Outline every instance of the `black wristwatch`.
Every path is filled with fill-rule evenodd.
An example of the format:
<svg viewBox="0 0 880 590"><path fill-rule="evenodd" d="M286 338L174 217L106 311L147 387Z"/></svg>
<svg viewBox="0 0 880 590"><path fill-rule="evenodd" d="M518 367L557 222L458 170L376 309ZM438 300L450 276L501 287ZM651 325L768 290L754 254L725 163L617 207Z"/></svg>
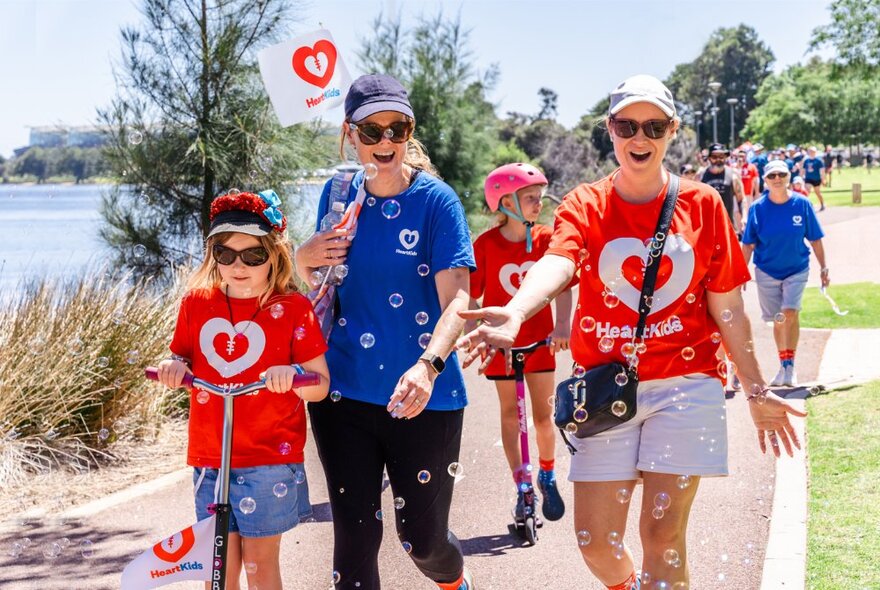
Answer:
<svg viewBox="0 0 880 590"><path fill-rule="evenodd" d="M445 368L445 363L443 359L439 356L427 353L423 353L419 358L419 360L424 361L433 369L436 374L442 373Z"/></svg>

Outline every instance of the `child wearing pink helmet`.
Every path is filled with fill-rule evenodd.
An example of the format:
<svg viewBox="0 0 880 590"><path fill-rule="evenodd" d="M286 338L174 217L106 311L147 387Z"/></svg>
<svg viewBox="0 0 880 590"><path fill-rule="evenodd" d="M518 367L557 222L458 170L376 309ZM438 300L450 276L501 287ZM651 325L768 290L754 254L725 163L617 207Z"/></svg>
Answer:
<svg viewBox="0 0 880 590"><path fill-rule="evenodd" d="M482 306L504 305L513 297L530 267L541 258L549 245L552 229L536 223L542 208L542 198L549 182L538 168L526 163L512 163L501 166L490 173L485 182L485 197L490 211L500 213L497 225L480 235L474 243L477 270L470 276L471 308L477 307L477 300L482 298ZM564 515L565 506L557 488L554 470L555 436L551 407L547 400L553 395L556 351L568 349L570 332L571 290L567 289L557 297L555 324L550 306L545 307L524 324L513 346L520 347L551 337L551 346L539 348L528 357L525 364L525 376L529 391L540 461L538 485L542 498L542 513L547 520L558 520ZM518 497L515 518L519 519L523 509L521 456L514 376L509 374L504 355L499 355L485 372L486 377L495 382L500 402L502 443L517 489Z"/></svg>

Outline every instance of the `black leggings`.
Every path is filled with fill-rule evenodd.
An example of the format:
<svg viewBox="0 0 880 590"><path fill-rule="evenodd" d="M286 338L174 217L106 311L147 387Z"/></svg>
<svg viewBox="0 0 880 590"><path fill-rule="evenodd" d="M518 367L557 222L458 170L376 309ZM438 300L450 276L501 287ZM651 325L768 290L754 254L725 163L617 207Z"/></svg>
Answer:
<svg viewBox="0 0 880 590"><path fill-rule="evenodd" d="M392 418L383 406L345 399L335 402L328 398L308 406L313 432L326 477L334 525L334 569L338 574L337 589L379 590L378 554L383 534L383 524L376 514L381 508L383 470L387 471L394 497L404 499L403 509L393 509L399 540L423 575L436 582L455 582L463 572L463 558L459 541L447 528L455 478L448 473L449 464L458 461L463 421L463 411L425 411L411 420Z"/></svg>

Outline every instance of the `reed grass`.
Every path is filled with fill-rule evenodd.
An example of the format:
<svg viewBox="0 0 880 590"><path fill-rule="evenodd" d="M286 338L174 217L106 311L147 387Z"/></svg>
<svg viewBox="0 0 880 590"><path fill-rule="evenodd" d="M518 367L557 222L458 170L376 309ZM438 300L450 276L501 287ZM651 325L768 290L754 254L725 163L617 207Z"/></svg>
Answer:
<svg viewBox="0 0 880 590"><path fill-rule="evenodd" d="M32 474L45 472L57 466L85 472L113 455L113 443L120 437L137 437L139 432L152 431L170 415L185 413L186 395L144 382L143 367L167 356L167 345L173 332L182 281L176 280L170 288L145 282L133 283L130 277L115 278L110 272L86 272L82 278L71 281L36 280L18 289L17 294L0 305L0 487L22 483Z"/></svg>

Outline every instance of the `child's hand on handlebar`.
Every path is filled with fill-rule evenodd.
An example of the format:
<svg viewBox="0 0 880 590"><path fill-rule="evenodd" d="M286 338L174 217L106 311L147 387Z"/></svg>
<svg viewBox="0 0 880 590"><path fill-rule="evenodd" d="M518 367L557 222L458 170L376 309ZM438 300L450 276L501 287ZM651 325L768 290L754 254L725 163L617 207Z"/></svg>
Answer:
<svg viewBox="0 0 880 590"><path fill-rule="evenodd" d="M271 392L276 393L285 393L292 390L293 386L294 377L297 373L293 366L289 365L277 365L269 368L260 376L266 384L266 389Z"/></svg>
<svg viewBox="0 0 880 590"><path fill-rule="evenodd" d="M566 325L557 326L551 334L549 347L551 354L555 354L560 351L568 350L570 345L570 327Z"/></svg>
<svg viewBox="0 0 880 590"><path fill-rule="evenodd" d="M174 389L181 387L185 375L191 372L185 363L175 359L165 359L159 363L157 369L158 381L167 387Z"/></svg>

